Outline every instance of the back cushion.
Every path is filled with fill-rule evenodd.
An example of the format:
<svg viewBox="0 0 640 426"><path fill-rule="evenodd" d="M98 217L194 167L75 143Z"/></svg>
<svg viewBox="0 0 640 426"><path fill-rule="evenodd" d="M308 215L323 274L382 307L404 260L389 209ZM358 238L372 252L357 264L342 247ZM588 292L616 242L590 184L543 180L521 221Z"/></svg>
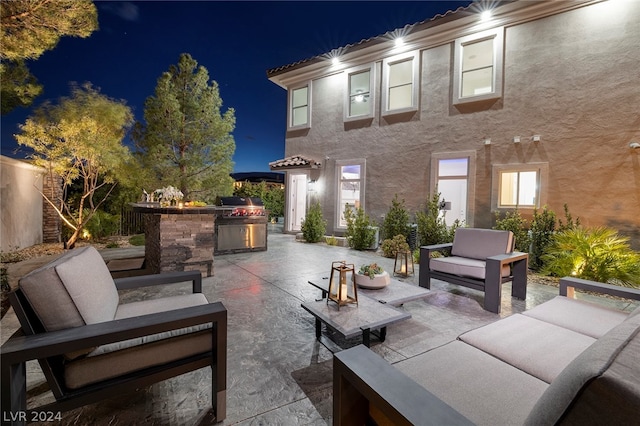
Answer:
<svg viewBox="0 0 640 426"><path fill-rule="evenodd" d="M56 271L68 293L75 304L78 311L86 324L91 324L113 320L118 306L119 298L115 284L105 263L98 251L94 247L88 246L80 253L55 267Z"/></svg>
<svg viewBox="0 0 640 426"><path fill-rule="evenodd" d="M640 350L640 314L629 318L599 339L569 364L553 382L538 401L524 424L528 425L555 424L634 424L640 417L640 364L637 357Z"/></svg>
<svg viewBox="0 0 640 426"><path fill-rule="evenodd" d="M513 233L509 231L495 230L475 228L458 228L455 232L451 255L483 260L488 257L500 254L504 254L512 252L514 241Z"/></svg>

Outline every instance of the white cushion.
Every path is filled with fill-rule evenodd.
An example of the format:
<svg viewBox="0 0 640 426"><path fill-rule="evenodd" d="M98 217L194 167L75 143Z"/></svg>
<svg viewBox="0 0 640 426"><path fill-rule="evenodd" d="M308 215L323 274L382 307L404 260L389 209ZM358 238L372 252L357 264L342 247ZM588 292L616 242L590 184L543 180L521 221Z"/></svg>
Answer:
<svg viewBox="0 0 640 426"><path fill-rule="evenodd" d="M520 314L516 314L496 322L462 334L459 339L500 359L548 383L552 382L569 363L593 343L595 339L579 333Z"/></svg>
<svg viewBox="0 0 640 426"><path fill-rule="evenodd" d="M484 260L480 260L455 256L449 257L431 258L430 261L429 266L431 270L447 273L453 275L464 276L484 280L486 276L486 263ZM510 274L510 269L509 265L504 265L502 271L502 276L507 278Z"/></svg>
<svg viewBox="0 0 640 426"><path fill-rule="evenodd" d="M555 298L537 306L527 311L523 312L524 315L534 318L596 338L601 337L616 326L623 322L629 316L624 312L612 309L599 305L573 299L562 296L556 296Z"/></svg>
<svg viewBox="0 0 640 426"><path fill-rule="evenodd" d="M77 255L70 258L55 267L56 271L86 324L91 324L113 320L119 302L119 298L115 284L105 263L98 251L93 247L89 246Z"/></svg>

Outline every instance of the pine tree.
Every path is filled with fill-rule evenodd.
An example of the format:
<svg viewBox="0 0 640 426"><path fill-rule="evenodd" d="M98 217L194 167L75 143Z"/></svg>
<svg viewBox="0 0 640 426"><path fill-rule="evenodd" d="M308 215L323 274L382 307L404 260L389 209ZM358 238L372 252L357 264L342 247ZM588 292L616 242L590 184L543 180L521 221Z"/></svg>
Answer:
<svg viewBox="0 0 640 426"><path fill-rule="evenodd" d="M218 84L214 81L209 82L208 70L186 53L181 55L177 65L171 65L168 71L163 73L158 80L154 95L147 98L145 105L144 118L145 124L137 123L132 136L141 152L141 157L145 167L153 172L156 188L172 185L181 190L187 200L201 200L211 202L218 195L232 194L233 180L229 175L233 169L232 157L235 150L235 143L231 133L235 126L235 113L232 107L221 113L222 101L219 93Z"/></svg>

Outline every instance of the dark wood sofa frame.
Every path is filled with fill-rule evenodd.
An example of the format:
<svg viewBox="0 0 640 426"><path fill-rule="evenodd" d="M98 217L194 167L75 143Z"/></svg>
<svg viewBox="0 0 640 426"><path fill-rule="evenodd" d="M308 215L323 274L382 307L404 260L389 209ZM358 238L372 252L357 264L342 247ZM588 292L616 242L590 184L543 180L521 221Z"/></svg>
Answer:
<svg viewBox="0 0 640 426"><path fill-rule="evenodd" d="M445 243L420 247L419 278L419 286L430 289L432 278L443 280L449 283L463 286L485 292L484 309L494 313L500 313L502 293L502 283L512 281L512 296L522 300L526 299L528 253L514 252L486 257L486 268L484 280L450 274L430 269L429 264L431 253L436 251L449 253L454 243ZM505 265L509 265L511 269L511 275L503 278L501 272Z"/></svg>
<svg viewBox="0 0 640 426"><path fill-rule="evenodd" d="M208 366L212 367L212 406L216 421L222 421L226 416L227 323L227 311L221 302L184 308L119 320L93 324L51 332L46 332L21 291L17 289L10 294L10 301L22 326L1 348L2 424L24 424L33 418L47 412L54 413L65 411L88 404ZM212 351L139 371L73 390L65 388L62 364L63 354L87 348L206 323L212 323ZM196 271L170 273L115 279L116 288L120 290L191 281L194 293L203 291L201 273ZM40 407L27 409L26 376L26 361L38 360L56 401Z"/></svg>

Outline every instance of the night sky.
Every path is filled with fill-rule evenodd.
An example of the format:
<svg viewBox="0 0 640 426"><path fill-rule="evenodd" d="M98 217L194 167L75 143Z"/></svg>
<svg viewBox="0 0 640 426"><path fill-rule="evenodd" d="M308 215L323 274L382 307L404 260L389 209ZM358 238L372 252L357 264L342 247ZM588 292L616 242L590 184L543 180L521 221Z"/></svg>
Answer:
<svg viewBox="0 0 640 426"><path fill-rule="evenodd" d="M37 60L28 63L30 70L44 86L43 94L34 101L35 108L47 100L56 101L61 96L69 96L69 82L90 82L109 97L126 100L138 120L142 120L144 100L153 94L158 77L172 65L177 64L180 53L189 53L201 65L207 68L210 78L219 84L224 110L232 106L236 113L234 172L269 171L268 162L283 158L286 122L286 91L267 79L266 70L306 59L404 26L431 18L437 14L468 5L472 1L338 1L306 2L300 1L272 2L167 1L111 2L97 1L99 29L86 39L63 37L55 49L47 52ZM19 108L2 117L2 155L24 159L24 148L18 148L12 135L18 132L17 124L24 122L31 113L29 109Z"/></svg>

